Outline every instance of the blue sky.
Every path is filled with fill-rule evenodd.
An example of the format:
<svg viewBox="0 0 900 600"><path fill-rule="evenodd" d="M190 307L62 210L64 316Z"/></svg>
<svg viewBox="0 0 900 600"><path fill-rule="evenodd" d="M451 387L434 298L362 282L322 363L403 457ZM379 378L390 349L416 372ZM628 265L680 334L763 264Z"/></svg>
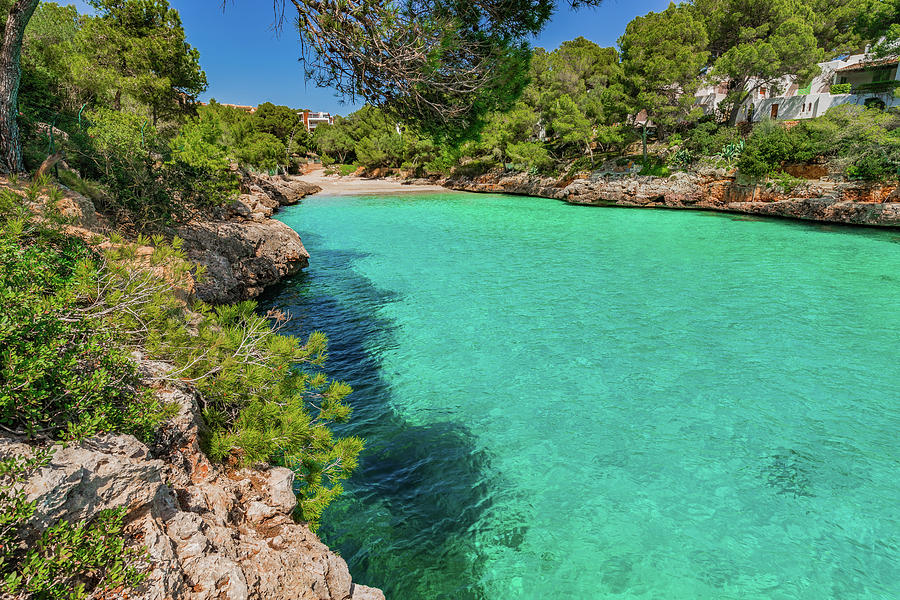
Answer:
<svg viewBox="0 0 900 600"><path fill-rule="evenodd" d="M214 98L221 102L255 105L265 101L346 115L359 106L342 103L332 90L319 88L304 81L302 68L298 62L299 46L296 33L287 26L279 35L273 30L274 16L269 0L229 0L224 13L218 0L168 0L181 14L188 41L201 52L201 64L207 74L209 88L201 99ZM669 0L606 0L600 8L571 11L564 0L548 27L534 41L534 45L552 49L564 41L582 36L604 46L613 46L628 22L635 16L665 9ZM74 0L80 10L87 11L84 1Z"/></svg>

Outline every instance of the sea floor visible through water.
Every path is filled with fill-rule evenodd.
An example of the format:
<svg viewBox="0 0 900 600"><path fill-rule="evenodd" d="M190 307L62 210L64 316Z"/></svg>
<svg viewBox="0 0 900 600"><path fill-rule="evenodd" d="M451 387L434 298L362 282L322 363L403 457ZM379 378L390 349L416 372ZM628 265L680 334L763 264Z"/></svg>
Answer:
<svg viewBox="0 0 900 600"><path fill-rule="evenodd" d="M353 385L353 420L340 431L366 437L361 466L324 517L321 537L348 561L355 581L383 588L391 600L472 599L900 599L900 402L900 232L754 219L711 213L576 207L547 199L449 193L395 196L313 196L278 217L299 232L311 255L309 269L263 298L262 309L275 305L292 313L290 332L301 337L320 329L330 338L328 373Z"/></svg>

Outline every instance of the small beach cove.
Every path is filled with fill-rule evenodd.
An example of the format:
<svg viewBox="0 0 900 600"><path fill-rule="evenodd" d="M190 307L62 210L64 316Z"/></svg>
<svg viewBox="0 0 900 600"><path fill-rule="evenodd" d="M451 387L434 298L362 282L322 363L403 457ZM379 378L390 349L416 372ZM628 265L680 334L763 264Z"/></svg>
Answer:
<svg viewBox="0 0 900 600"><path fill-rule="evenodd" d="M900 263L900 236L896 232L756 219L701 212L587 210L546 199L415 190L399 195L374 188L394 182L365 181L337 196L341 180L278 217L300 233L311 255L309 269L270 294L262 304L292 312L291 332L301 337L316 328L330 336L328 372L354 386L351 432L369 441L360 469L324 519L323 539L347 559L354 577L380 587L393 598L887 598L900 594L895 510L897 440L890 433L900 424L895 305Z"/></svg>

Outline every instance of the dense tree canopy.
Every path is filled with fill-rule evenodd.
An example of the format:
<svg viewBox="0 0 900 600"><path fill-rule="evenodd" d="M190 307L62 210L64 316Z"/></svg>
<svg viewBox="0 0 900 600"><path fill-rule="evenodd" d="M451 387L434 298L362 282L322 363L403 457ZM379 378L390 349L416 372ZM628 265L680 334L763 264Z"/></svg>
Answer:
<svg viewBox="0 0 900 600"><path fill-rule="evenodd" d="M628 102L632 115L644 110L658 127L670 127L700 114L694 106L694 94L703 82L701 73L709 55L707 35L704 25L688 6L671 4L665 11L635 18L627 25L625 33L618 42L622 51L622 68L628 87Z"/></svg>
<svg viewBox="0 0 900 600"><path fill-rule="evenodd" d="M824 51L818 45L813 24L817 16L811 7L794 0L770 0L764 3L753 0L692 0L697 18L703 21L707 30L713 79L728 84L729 95L723 107L733 122L737 114L737 108L747 95L762 87L776 89L785 75L794 75L801 81L809 81L818 71L817 63L824 59Z"/></svg>

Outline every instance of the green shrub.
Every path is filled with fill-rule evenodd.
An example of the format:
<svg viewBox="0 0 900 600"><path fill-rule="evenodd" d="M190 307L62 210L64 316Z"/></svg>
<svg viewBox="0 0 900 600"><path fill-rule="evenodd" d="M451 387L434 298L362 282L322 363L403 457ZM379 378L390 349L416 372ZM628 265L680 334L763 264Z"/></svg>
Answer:
<svg viewBox="0 0 900 600"><path fill-rule="evenodd" d="M258 169L267 170L275 169L280 166L287 166L288 162L287 150L285 144L278 138L271 134L263 132L257 132L250 135L243 141L242 145L231 150L241 163Z"/></svg>
<svg viewBox="0 0 900 600"><path fill-rule="evenodd" d="M32 435L39 433L64 438L78 438L106 431L123 431L147 438L167 413L150 394L138 393L136 368L114 330L103 326L93 314L86 293L99 285L95 258L83 242L37 225L22 217L7 216L0 228L0 303L4 308L0 321L0 421L6 429Z"/></svg>
<svg viewBox="0 0 900 600"><path fill-rule="evenodd" d="M685 147L677 151L670 157L669 162L672 168L683 170L688 168L694 163L695 159L693 152Z"/></svg>
<svg viewBox="0 0 900 600"><path fill-rule="evenodd" d="M742 139L735 142L730 142L724 145L721 150L720 156L730 165L741 156L745 147L745 143Z"/></svg>
<svg viewBox="0 0 900 600"><path fill-rule="evenodd" d="M81 438L101 432L129 432L147 439L176 407L161 406L156 395L143 388L130 353L135 350L173 365L172 370L156 379L180 386L189 381L202 393L207 428L204 445L211 458L243 464L274 463L294 468L300 476L298 515L315 526L323 509L341 490L340 482L354 470L363 441L356 437L335 438L330 426L348 420L351 410L344 400L351 389L317 371L324 361L327 343L323 334L313 333L305 342L277 334L287 317L279 313L259 316L253 301L214 308L197 301L188 306L171 292L187 275L189 267L177 239L167 246L160 237L127 244L118 236L111 236L112 247L102 254L48 226L38 225L15 193L0 194L0 305L7 308L0 316L0 422L6 429L67 439ZM153 244L153 253L138 255L138 247Z"/></svg>
<svg viewBox="0 0 900 600"><path fill-rule="evenodd" d="M526 170L534 169L539 172L548 170L555 163L543 145L537 142L527 142L510 143L507 147L507 153L512 161L519 170Z"/></svg>
<svg viewBox="0 0 900 600"><path fill-rule="evenodd" d="M23 527L35 512L36 502L28 502L22 487L26 480L49 461L51 451L37 450L33 457L8 457L0 460L0 589L11 597L56 600L81 600L109 590L134 587L147 577L137 565L146 561L146 551L126 547L123 530L124 508L102 511L90 522L73 522L61 521L44 531L36 543L23 545Z"/></svg>
<svg viewBox="0 0 900 600"><path fill-rule="evenodd" d="M738 167L741 173L754 177L766 176L780 170L782 164L794 156L794 142L791 134L787 129L775 122L766 120L757 125L750 137L747 141L738 161Z"/></svg>
<svg viewBox="0 0 900 600"><path fill-rule="evenodd" d="M110 195L99 183L81 178L76 172L68 170L60 170L58 177L61 184L98 203L109 203Z"/></svg>
<svg viewBox="0 0 900 600"><path fill-rule="evenodd" d="M835 95L847 94L851 93L852 87L851 83L846 83L842 84L835 84L831 85L830 90L830 94Z"/></svg>
<svg viewBox="0 0 900 600"><path fill-rule="evenodd" d="M686 134L688 138L684 144L685 148L693 152L695 156L713 156L721 152L722 148L732 143L736 143L742 139L738 128L719 125L713 121L702 121Z"/></svg>
<svg viewBox="0 0 900 600"><path fill-rule="evenodd" d="M795 190L799 186L804 183L803 179L794 176L784 171L781 171L773 176L773 184L782 190L785 194L789 194Z"/></svg>
<svg viewBox="0 0 900 600"><path fill-rule="evenodd" d="M183 126L176 137L170 142L171 158L167 163L170 179L174 188L180 191L182 199L197 205L221 205L237 195L239 188L237 175L230 170L230 163L226 155L226 148L219 143L222 133L218 123L211 119L189 121Z"/></svg>
<svg viewBox="0 0 900 600"><path fill-rule="evenodd" d="M662 161L650 158L647 162L643 164L639 175L645 176L662 177L668 177L672 174L670 170Z"/></svg>
<svg viewBox="0 0 900 600"><path fill-rule="evenodd" d="M159 172L159 160L165 153L166 147L155 127L143 116L123 111L103 108L84 113L90 125L87 129L87 136L70 136L69 148L79 159L78 165L83 177L97 180L111 191L114 203L135 213L140 222L151 222L169 218L174 210L173 196Z"/></svg>

